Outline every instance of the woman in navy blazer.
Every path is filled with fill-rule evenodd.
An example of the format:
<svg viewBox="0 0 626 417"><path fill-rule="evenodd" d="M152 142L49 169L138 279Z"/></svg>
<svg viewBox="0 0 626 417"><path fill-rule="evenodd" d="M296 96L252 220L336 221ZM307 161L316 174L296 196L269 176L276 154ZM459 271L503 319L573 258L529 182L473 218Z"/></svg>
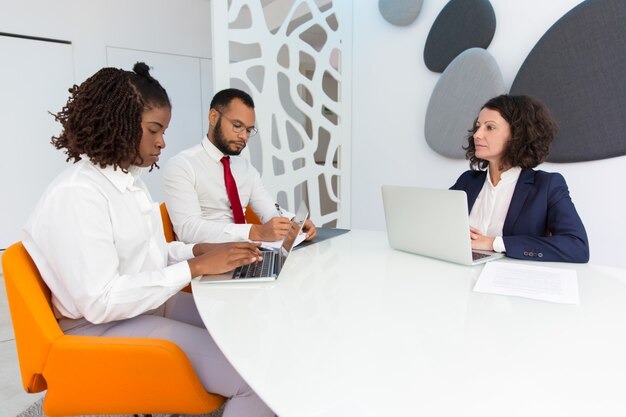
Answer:
<svg viewBox="0 0 626 417"><path fill-rule="evenodd" d="M483 106L470 132L466 153L471 169L461 175L451 189L462 190L467 193L471 230L472 248L505 252L508 257L531 260L586 263L589 259L589 248L587 235L583 224L570 197L567 185L562 175L533 169L547 158L551 143L556 133L556 125L551 115L541 102L526 96L501 95L490 100Z"/></svg>

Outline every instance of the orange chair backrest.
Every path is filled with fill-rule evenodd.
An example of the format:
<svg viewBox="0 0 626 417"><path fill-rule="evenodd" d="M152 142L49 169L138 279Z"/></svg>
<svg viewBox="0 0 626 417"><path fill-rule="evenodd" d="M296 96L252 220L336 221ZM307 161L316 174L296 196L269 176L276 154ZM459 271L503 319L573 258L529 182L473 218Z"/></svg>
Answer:
<svg viewBox="0 0 626 417"><path fill-rule="evenodd" d="M63 336L52 310L50 290L46 285L32 259L22 244L18 242L9 247L5 252L2 258L3 271L13 325L23 386L27 392L39 392L47 388L46 383L42 376L44 366L53 341Z"/></svg>
<svg viewBox="0 0 626 417"><path fill-rule="evenodd" d="M165 203L160 203L160 209L163 227L165 238L167 242L171 242L176 240L176 236L174 232L172 223ZM261 220L251 207L247 206L245 211L245 215L246 223L251 224L262 224Z"/></svg>
<svg viewBox="0 0 626 417"><path fill-rule="evenodd" d="M254 210L249 206L247 206L245 211L245 215L246 223L251 224L262 224L262 223L260 219Z"/></svg>
<svg viewBox="0 0 626 417"><path fill-rule="evenodd" d="M173 229L173 225L169 216L169 214L165 203L160 203L160 210L162 221L165 238L167 242L171 242L177 240Z"/></svg>

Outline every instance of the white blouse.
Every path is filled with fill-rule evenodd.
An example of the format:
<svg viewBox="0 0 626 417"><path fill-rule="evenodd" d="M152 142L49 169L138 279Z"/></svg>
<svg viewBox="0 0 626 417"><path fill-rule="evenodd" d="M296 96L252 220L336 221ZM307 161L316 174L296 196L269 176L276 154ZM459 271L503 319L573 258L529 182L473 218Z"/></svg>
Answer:
<svg viewBox="0 0 626 417"><path fill-rule="evenodd" d="M24 229L23 243L38 267L44 280L52 292L52 299L57 315L72 319L84 318L93 323L101 323L133 317L158 307L190 282L191 274L186 260L192 257L192 246L179 242L165 243L158 203L153 202L145 185L139 177L142 168L131 167L128 174L110 167L101 168L84 159L74 164L59 175L45 191Z"/></svg>
<svg viewBox="0 0 626 417"><path fill-rule="evenodd" d="M521 167L513 167L501 174L501 178L497 185L493 185L490 178L489 171L487 171L486 179L482 188L473 206L469 217L470 225L480 231L487 236L494 236L496 238L493 244L495 252L506 252L502 236L503 227L514 191L521 172Z"/></svg>

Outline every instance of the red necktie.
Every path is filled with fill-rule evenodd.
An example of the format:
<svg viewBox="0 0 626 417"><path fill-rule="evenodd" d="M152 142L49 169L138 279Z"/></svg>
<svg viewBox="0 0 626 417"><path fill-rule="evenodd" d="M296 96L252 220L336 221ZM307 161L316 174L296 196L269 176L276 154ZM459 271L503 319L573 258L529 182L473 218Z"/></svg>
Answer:
<svg viewBox="0 0 626 417"><path fill-rule="evenodd" d="M231 206L233 214L235 224L245 224L245 219L238 193L236 183L231 171L230 167L230 163L229 156L225 156L220 160L224 167L224 179L225 183L226 191L228 195Z"/></svg>

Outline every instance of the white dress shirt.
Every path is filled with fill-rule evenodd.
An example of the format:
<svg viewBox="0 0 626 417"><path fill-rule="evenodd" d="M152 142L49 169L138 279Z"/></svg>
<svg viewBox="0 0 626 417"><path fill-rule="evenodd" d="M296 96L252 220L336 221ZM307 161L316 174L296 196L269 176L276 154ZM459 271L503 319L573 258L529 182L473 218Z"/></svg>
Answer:
<svg viewBox="0 0 626 417"><path fill-rule="evenodd" d="M496 252L507 252L502 237L503 227L513 194L521 171L521 167L513 167L502 173L500 180L496 186L493 185L488 170L484 184L473 206L469 217L470 225L480 231L487 236L494 236L495 238L493 245Z"/></svg>
<svg viewBox="0 0 626 417"><path fill-rule="evenodd" d="M153 202L145 185L138 176L142 169L132 166L128 174L110 167L101 168L84 158L62 172L45 191L24 229L23 242L52 293L52 299L57 315L72 319L84 318L92 323L101 323L134 317L158 307L191 281L191 273L186 259L193 257L192 246L177 242L169 244L165 242L158 204Z"/></svg>
<svg viewBox="0 0 626 417"><path fill-rule="evenodd" d="M224 169L220 159L225 155L211 143L205 136L200 143L171 158L165 166L163 177L167 208L178 240L189 243L244 241L248 240L251 224L235 224L230 203L224 183ZM277 210L275 200L264 186L258 172L246 158L235 156L230 156L231 170L236 183L242 207L251 206L263 223L281 215ZM283 216L294 217L291 213L284 211Z"/></svg>

